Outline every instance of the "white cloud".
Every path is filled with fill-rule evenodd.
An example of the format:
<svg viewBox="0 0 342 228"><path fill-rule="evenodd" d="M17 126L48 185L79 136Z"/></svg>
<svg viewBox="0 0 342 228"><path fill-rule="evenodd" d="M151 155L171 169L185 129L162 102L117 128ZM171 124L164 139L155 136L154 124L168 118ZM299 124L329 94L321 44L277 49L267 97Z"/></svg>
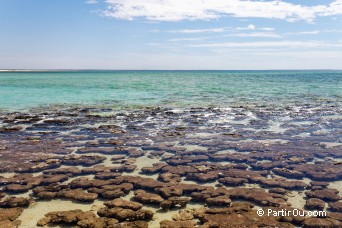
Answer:
<svg viewBox="0 0 342 228"><path fill-rule="evenodd" d="M132 20L138 18L144 18L148 20L159 21L171 21L194 20L208 20L220 18L227 15L235 17L248 18L252 17L257 18L273 18L291 21L300 20L311 22L318 16L333 16L342 14L342 0L336 0L327 5L306 6L278 0L270 0L266 1L260 0L247 1L245 0L203 0L199 1L191 0L105 0L108 9L103 12L107 16L127 20Z"/></svg>
<svg viewBox="0 0 342 228"><path fill-rule="evenodd" d="M321 32L317 30L313 30L315 31L306 31L298 32L298 34L303 34L306 35L304 34L313 35L318 34Z"/></svg>
<svg viewBox="0 0 342 228"><path fill-rule="evenodd" d="M226 36L243 37L258 37L275 38L281 38L281 36L277 34L273 33L265 32L254 32L252 33L239 33L230 35L226 35Z"/></svg>
<svg viewBox="0 0 342 228"><path fill-rule="evenodd" d="M286 40L282 41L273 41L267 42L269 41L257 42L232 42L210 43L200 44L188 45L191 47L221 47L240 48L263 48L276 47L297 48L309 48L330 47L342 47L342 43L328 43L320 41L291 41Z"/></svg>
<svg viewBox="0 0 342 228"><path fill-rule="evenodd" d="M260 30L267 31L274 31L274 28L266 27L262 27L264 28L259 28Z"/></svg>
<svg viewBox="0 0 342 228"><path fill-rule="evenodd" d="M218 33L223 32L227 29L225 28L212 28L208 29L189 29L173 30L172 30L168 32L177 33L191 34L204 33Z"/></svg>
<svg viewBox="0 0 342 228"><path fill-rule="evenodd" d="M198 37L196 38L176 38L170 39L167 41L173 42L188 41L200 41L208 38L204 37Z"/></svg>
<svg viewBox="0 0 342 228"><path fill-rule="evenodd" d="M251 24L246 27L250 30L255 30L256 28L256 26L252 24Z"/></svg>
<svg viewBox="0 0 342 228"><path fill-rule="evenodd" d="M316 35L321 33L322 32L318 30L315 30L311 31L305 31L293 32L289 32L282 34L286 36L291 35ZM323 31L326 32L328 31Z"/></svg>
<svg viewBox="0 0 342 228"><path fill-rule="evenodd" d="M86 3L89 4L95 4L99 2L96 0L87 0Z"/></svg>
<svg viewBox="0 0 342 228"><path fill-rule="evenodd" d="M329 30L325 30L322 32L326 32L337 33L342 33L342 30L334 29L327 29Z"/></svg>
<svg viewBox="0 0 342 228"><path fill-rule="evenodd" d="M237 30L255 30L256 28L256 26L252 24L251 24L246 27L237 27Z"/></svg>

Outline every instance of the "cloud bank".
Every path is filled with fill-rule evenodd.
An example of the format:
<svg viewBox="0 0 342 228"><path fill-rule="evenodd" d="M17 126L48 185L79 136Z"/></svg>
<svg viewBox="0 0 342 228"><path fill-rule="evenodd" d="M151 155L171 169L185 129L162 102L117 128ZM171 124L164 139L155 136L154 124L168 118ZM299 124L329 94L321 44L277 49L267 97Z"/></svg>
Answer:
<svg viewBox="0 0 342 228"><path fill-rule="evenodd" d="M333 1L329 4L323 5L308 6L290 3L285 1L277 0L189 0L106 0L107 8L104 12L106 16L124 20L133 20L139 18L155 21L172 21L195 20L210 20L228 16L247 18L269 18L280 19L290 21L303 20L309 22L314 21L316 17L327 16L342 15L342 0L337 0Z"/></svg>
<svg viewBox="0 0 342 228"><path fill-rule="evenodd" d="M290 41L285 40L283 41L275 41L267 42L269 41L259 42L228 42L214 43L198 44L188 45L191 47L221 47L240 48L265 48L276 47L297 48L311 48L332 47L342 47L342 43L329 43L321 41L294 41L290 40Z"/></svg>

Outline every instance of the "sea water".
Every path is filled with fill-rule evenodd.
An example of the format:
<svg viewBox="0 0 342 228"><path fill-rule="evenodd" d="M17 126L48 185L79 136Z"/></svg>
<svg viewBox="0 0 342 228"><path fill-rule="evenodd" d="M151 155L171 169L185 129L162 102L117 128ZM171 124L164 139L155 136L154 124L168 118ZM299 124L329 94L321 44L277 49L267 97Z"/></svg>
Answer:
<svg viewBox="0 0 342 228"><path fill-rule="evenodd" d="M179 107L206 107L211 106L228 107L232 105L241 105L252 104L274 106L299 105L324 102L339 104L342 100L342 71L60 71L56 72L48 71L33 72L0 72L0 110L5 111L13 111L28 110L33 108L63 105L68 106L76 105L87 106L96 106L116 108L134 108L146 106Z"/></svg>

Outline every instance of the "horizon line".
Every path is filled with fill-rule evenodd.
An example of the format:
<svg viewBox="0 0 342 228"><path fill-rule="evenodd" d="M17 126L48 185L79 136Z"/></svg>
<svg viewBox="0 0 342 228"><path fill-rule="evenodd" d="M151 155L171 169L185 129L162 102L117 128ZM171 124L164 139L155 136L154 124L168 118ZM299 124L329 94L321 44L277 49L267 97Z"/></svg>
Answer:
<svg viewBox="0 0 342 228"><path fill-rule="evenodd" d="M76 71L74 72L81 71L341 71L342 69L329 69L319 68L315 69L315 68L310 69L306 68L307 69L303 68L304 69L0 69L0 72L57 72Z"/></svg>

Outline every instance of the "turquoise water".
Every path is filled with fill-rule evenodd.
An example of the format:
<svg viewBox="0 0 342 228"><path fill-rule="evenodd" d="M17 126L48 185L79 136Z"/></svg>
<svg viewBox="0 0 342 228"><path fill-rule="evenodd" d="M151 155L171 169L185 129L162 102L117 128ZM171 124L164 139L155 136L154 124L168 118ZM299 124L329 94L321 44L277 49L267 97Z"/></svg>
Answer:
<svg viewBox="0 0 342 228"><path fill-rule="evenodd" d="M82 72L0 72L0 110L25 110L38 107L61 105L92 105L116 107L163 106L170 107L178 107L227 106L235 104L254 103L265 105L286 105L326 101L339 103L342 99L342 71L94 71Z"/></svg>

